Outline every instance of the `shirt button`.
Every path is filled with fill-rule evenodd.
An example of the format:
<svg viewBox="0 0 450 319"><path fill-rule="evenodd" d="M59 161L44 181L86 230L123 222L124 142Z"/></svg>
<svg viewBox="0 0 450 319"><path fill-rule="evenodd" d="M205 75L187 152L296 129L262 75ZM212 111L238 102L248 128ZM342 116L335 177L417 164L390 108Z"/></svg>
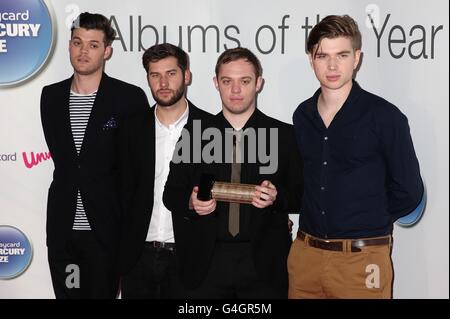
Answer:
<svg viewBox="0 0 450 319"><path fill-rule="evenodd" d="M325 161L324 160L323 165L327 165L327 161Z"/></svg>
<svg viewBox="0 0 450 319"><path fill-rule="evenodd" d="M321 214L324 215L326 214L325 211L322 211Z"/></svg>
<svg viewBox="0 0 450 319"><path fill-rule="evenodd" d="M327 141L328 139L327 135L326 137L325 135L324 140Z"/></svg>
<svg viewBox="0 0 450 319"><path fill-rule="evenodd" d="M323 191L324 189L325 191L325 187L322 186L322 187L319 188Z"/></svg>

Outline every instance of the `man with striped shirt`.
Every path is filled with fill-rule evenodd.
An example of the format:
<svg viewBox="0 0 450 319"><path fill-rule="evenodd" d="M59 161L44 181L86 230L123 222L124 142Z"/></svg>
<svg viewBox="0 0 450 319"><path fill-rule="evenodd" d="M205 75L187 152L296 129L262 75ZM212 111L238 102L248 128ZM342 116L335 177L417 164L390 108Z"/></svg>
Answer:
<svg viewBox="0 0 450 319"><path fill-rule="evenodd" d="M112 51L111 45L115 37L115 32L107 18L99 14L86 13L82 13L73 23L69 45L70 61L74 70L73 76L67 80L44 87L41 97L41 116L44 134L55 165L53 180L49 189L47 208L47 235L48 257L54 290L57 298L115 298L118 288L118 249L123 212L120 205L121 189L119 163L118 131L126 118L142 114L149 108L146 95L140 88L107 76L104 72L105 61L111 57Z"/></svg>

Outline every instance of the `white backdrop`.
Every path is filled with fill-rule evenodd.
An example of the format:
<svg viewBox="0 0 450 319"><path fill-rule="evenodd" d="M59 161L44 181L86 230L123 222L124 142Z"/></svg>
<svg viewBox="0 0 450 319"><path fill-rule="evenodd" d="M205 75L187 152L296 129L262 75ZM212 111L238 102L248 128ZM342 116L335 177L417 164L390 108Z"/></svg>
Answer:
<svg viewBox="0 0 450 319"><path fill-rule="evenodd" d="M366 1L354 0L301 2L296 0L205 0L127 1L49 0L57 32L53 54L44 69L30 80L15 87L0 88L0 158L0 225L10 225L21 229L31 240L34 250L32 263L25 273L12 280L0 280L0 298L53 298L45 242L46 197L53 167L51 160L44 160L30 168L25 167L23 152L29 162L33 154L48 152L40 124L39 105L40 93L43 86L69 77L72 72L68 57L68 43L70 32L65 23L82 11L98 12L113 18L122 38L114 43L114 53L106 68L108 75L142 86L151 100L141 61L143 51L138 49L140 28L142 46L146 47L165 40L182 46L190 54L193 81L188 93L194 104L211 112L220 111L220 100L212 81L216 59L225 47L235 47L238 43L253 50L262 61L266 83L258 101L259 108L269 115L290 123L293 112L299 103L312 95L318 85L304 53L306 24L315 25L318 14L323 17L329 14L349 14L357 20L363 35L363 62L356 79L363 88L382 96L396 105L407 115L428 194L426 211L420 222L413 227L403 228L396 226L394 231L395 243L393 253L395 271L394 298L449 298L449 204L448 153L449 119L448 40L449 17L447 0L380 0ZM377 25L378 37L366 19L367 10L372 10ZM401 38L404 31L404 43L392 42ZM204 40L200 27L207 30Z"/></svg>

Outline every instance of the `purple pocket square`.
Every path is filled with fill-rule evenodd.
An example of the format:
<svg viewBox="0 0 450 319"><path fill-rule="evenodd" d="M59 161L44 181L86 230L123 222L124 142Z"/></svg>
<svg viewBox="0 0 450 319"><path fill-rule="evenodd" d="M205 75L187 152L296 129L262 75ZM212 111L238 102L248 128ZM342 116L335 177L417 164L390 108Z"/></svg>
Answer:
<svg viewBox="0 0 450 319"><path fill-rule="evenodd" d="M118 124L117 126L117 121L115 117L111 117L103 126L102 129L105 130L109 130L117 128Z"/></svg>

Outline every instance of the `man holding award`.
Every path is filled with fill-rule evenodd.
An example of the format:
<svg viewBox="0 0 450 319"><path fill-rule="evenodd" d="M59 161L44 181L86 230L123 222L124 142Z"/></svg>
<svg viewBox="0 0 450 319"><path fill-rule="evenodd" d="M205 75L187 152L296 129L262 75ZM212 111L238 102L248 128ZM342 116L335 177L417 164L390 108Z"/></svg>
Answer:
<svg viewBox="0 0 450 319"><path fill-rule="evenodd" d="M222 101L222 111L210 121L201 123L203 131L202 140L197 139L195 122L189 136L190 144L189 161L178 161L176 149L172 162L163 197L165 206L172 212L173 224L182 280L187 289L187 296L193 298L286 298L288 280L286 263L291 240L288 228L288 214L298 212L302 190L302 175L299 155L295 147L295 139L292 126L269 117L256 108L256 96L263 86L262 70L259 60L252 52L244 48L227 49L217 60L214 82ZM201 145L201 161L196 161L196 143ZM186 145L183 136L179 143ZM178 151L186 152L181 146Z"/></svg>

